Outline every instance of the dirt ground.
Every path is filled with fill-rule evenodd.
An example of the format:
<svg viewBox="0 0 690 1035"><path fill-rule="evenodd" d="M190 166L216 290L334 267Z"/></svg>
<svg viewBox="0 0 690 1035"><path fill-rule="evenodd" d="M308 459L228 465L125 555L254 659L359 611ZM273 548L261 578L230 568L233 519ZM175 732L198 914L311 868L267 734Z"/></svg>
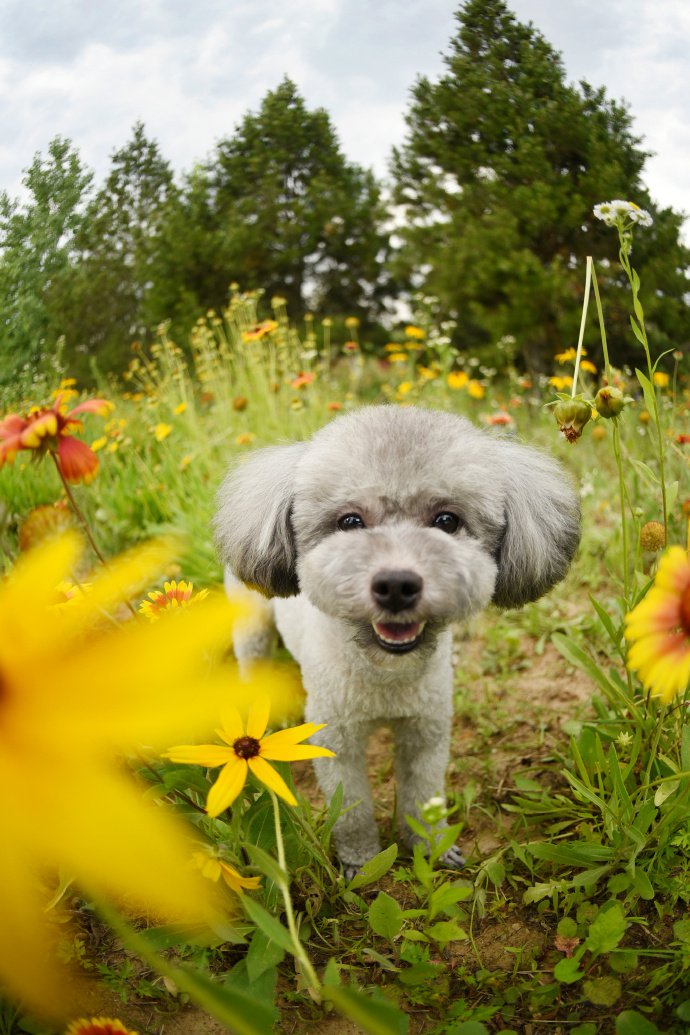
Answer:
<svg viewBox="0 0 690 1035"><path fill-rule="evenodd" d="M485 642L481 634L456 641L456 660L465 685L459 684L459 706L454 725L452 759L448 778L449 788L458 791L473 781L478 795L500 804L515 787L515 775L521 773L538 779L540 767L566 739L563 724L581 715L592 690L581 674L570 671L561 656L548 641L539 654L534 652L534 642L524 637L508 671L492 672L485 660ZM536 916L532 922L517 912L512 920L486 918L473 933L473 942L450 943L450 964L468 962L491 969L513 969L517 952L524 963L543 948L546 935ZM223 1035L227 1028L194 1007L185 1006L175 1013L160 1013L151 1005L130 1000L127 1004L94 983L92 1002L82 1003L83 1014L117 1017L141 1035ZM468 859L484 858L502 844L508 819L496 821L497 809L471 809L460 843ZM389 828L394 792L390 737L385 729L374 736L369 751L370 769L383 832ZM322 1033L326 1035L354 1035L362 1029L336 1015L319 1021L316 1026L286 1012L280 1030L287 1033ZM321 800L309 763L294 766L295 780L301 792L316 803ZM424 1030L424 1017L410 1016L410 1034L416 1035Z"/></svg>

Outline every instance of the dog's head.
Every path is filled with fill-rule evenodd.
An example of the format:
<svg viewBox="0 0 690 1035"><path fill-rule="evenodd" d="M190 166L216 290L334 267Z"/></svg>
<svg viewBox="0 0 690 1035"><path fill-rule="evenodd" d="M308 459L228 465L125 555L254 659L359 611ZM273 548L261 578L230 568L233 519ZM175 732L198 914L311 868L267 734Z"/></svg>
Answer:
<svg viewBox="0 0 690 1035"><path fill-rule="evenodd" d="M564 576L579 541L579 509L577 497L557 463L537 452L510 440L494 438L462 418L441 412L383 406L365 408L332 421L308 442L260 450L229 474L221 490L216 528L221 557L237 577L271 595L288 596L302 591L317 608L352 625L356 642L372 656L406 654L432 645L438 630L451 621L468 617L492 601L502 607L516 607L539 597Z"/></svg>

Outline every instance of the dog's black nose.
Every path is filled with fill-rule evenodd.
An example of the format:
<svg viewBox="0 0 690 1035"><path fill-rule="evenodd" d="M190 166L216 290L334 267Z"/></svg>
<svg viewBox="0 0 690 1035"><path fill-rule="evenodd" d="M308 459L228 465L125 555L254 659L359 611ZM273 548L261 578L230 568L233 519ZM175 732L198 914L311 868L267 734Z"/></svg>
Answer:
<svg viewBox="0 0 690 1035"><path fill-rule="evenodd" d="M417 573L406 570L389 570L380 572L372 579L371 588L373 597L379 606L391 612L398 612L415 606L419 600L423 585L423 580Z"/></svg>

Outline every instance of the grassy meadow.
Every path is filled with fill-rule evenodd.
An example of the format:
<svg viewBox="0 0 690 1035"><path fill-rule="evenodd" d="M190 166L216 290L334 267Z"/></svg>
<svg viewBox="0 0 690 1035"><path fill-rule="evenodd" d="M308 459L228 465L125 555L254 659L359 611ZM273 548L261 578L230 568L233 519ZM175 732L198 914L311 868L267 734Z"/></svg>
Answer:
<svg viewBox="0 0 690 1035"><path fill-rule="evenodd" d="M641 371L605 369L594 319L581 350L565 345L549 373L531 379L507 365L500 371L450 349L445 330L418 317L375 351L361 338L357 319L290 321L284 301L233 290L226 310L198 321L184 349L161 330L152 348L134 347L124 382L106 381L87 393L59 365L2 399L2 416L16 414L35 432L0 469L1 618L8 638L0 653L0 690L5 682L13 743L0 767L6 782L5 844L16 846L22 866L3 863L0 980L8 992L0 1009L0 1033L49 1035L106 1031L77 1018L120 1018L108 1031L181 1033L356 1032L444 1035L685 1032L690 1024L690 740L682 650L659 674L649 659L632 669L623 620L641 601L664 562L690 616L690 590L682 583L690 505L690 386L678 352ZM230 808L211 816L206 800L218 769L162 756L172 745L194 741L211 713L203 681L236 690L240 711L249 703L253 737L265 737L254 696L291 694L290 729L301 722L294 667L284 652L243 689L227 655L229 618L215 592L223 579L211 532L215 494L228 464L256 447L307 437L323 424L366 403L433 407L465 415L494 435L513 435L558 457L580 488L583 541L570 575L545 598L516 612L491 611L456 633L457 715L447 801L428 804L427 851L405 859L389 846L346 886L329 851L339 801L323 803L306 761L279 761L263 781L252 771ZM594 399L605 378L624 401L613 419L595 413L570 443L553 417L558 393ZM370 747L370 762L384 830L394 806L391 759L385 732ZM82 439L99 459L83 478L61 479L54 442L69 435ZM460 874L438 868L445 841L434 825L446 816L469 861ZM83 425L30 422L47 407L67 414L93 396L112 405L78 413ZM54 534L72 529L82 537L84 549L64 548ZM33 680L20 709L11 693L28 673ZM206 711L194 726L195 695ZM103 726L124 729L107 741ZM177 865L178 850L195 863Z"/></svg>

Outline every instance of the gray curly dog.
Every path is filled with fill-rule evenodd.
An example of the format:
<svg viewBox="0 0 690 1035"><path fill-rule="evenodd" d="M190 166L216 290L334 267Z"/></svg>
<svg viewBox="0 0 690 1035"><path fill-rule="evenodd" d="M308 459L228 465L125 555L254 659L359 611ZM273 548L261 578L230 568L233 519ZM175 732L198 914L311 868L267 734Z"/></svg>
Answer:
<svg viewBox="0 0 690 1035"><path fill-rule="evenodd" d="M526 446L479 429L465 419L448 413L383 405L367 407L333 420L309 441L260 449L229 473L220 491L216 533L229 591L236 591L239 583L260 588L271 600L252 592L260 603L259 617L236 633L235 650L242 665L271 651L276 627L300 667L307 696L306 719L328 725L312 739L337 754L314 762L319 784L329 798L342 783L345 809L334 830L337 853L348 877L381 849L364 754L373 729L386 723L393 731L401 841L409 845L416 839L403 820L407 814L420 818L420 805L443 792L450 747L453 681L450 624L468 618L491 604L513 609L540 597L564 577L579 541L579 500L558 463ZM457 869L465 862L456 846L446 853L445 865Z"/></svg>

